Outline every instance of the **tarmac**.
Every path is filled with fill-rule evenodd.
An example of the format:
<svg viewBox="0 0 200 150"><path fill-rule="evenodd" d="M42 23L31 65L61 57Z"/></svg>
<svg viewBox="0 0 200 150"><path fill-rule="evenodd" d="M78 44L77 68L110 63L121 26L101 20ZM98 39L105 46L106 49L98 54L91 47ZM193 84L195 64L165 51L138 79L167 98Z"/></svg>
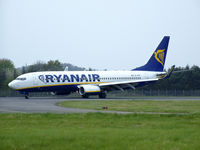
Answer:
<svg viewBox="0 0 200 150"><path fill-rule="evenodd" d="M76 108L71 108L61 107L56 104L63 101L74 101L93 100L91 101L97 100L101 100L99 99L94 98L86 99L79 98L61 97L31 97L30 99L26 99L23 97L0 97L0 113L86 113L93 112L112 113L125 114L129 114L130 112L113 111L97 110L80 109ZM135 99L140 100L200 100L200 97L136 97L134 98L116 98L100 99L103 100L137 100ZM138 112L138 114L146 114L146 112ZM161 114L171 114L169 113L158 113ZM148 114L155 114L150 112L149 112Z"/></svg>

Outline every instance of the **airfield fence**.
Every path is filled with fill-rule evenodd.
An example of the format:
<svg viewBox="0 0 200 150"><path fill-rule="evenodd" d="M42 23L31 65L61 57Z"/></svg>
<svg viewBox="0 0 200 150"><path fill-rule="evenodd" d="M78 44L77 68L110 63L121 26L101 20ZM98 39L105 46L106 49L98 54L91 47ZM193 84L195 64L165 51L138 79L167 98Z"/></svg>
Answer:
<svg viewBox="0 0 200 150"><path fill-rule="evenodd" d="M139 90L130 91L118 92L120 91L114 92L109 93L112 95L124 97L135 96L200 96L200 90L166 90L168 89L164 90L150 90L152 89L148 90L144 90L143 89Z"/></svg>
<svg viewBox="0 0 200 150"><path fill-rule="evenodd" d="M125 97L142 96L200 96L200 90L167 90L169 89L163 90L154 90L148 89L150 90L138 89L140 90L135 89L137 90L128 90L123 92L119 91L113 91L108 93L108 96L115 97ZM19 91L7 90L0 90L0 97L19 97L24 96L18 92ZM31 96L42 97L49 96L53 95L49 92L34 92L36 93L31 93ZM69 96L77 97L80 97L79 94L75 93Z"/></svg>

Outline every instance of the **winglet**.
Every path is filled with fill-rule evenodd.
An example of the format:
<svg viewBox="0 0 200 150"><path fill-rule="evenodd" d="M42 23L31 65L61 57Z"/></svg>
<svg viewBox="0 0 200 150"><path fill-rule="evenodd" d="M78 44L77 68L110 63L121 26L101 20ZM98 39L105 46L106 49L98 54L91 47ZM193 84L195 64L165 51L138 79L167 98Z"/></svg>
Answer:
<svg viewBox="0 0 200 150"><path fill-rule="evenodd" d="M175 65L173 65L168 72L163 74L164 73L157 74L157 78L160 79L165 79L170 77L175 68Z"/></svg>
<svg viewBox="0 0 200 150"><path fill-rule="evenodd" d="M165 77L164 76L164 80L165 78L169 78L174 70L175 69L175 65L173 65L167 73Z"/></svg>

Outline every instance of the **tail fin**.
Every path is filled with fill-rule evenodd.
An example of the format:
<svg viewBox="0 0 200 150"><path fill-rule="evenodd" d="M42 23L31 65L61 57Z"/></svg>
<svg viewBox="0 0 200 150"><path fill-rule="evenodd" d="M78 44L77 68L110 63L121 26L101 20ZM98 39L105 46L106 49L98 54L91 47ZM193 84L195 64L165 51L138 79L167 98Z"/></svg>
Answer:
<svg viewBox="0 0 200 150"><path fill-rule="evenodd" d="M147 71L163 71L164 66L167 53L168 45L170 37L168 36L164 36L164 37L149 60L145 65L134 69L132 70Z"/></svg>

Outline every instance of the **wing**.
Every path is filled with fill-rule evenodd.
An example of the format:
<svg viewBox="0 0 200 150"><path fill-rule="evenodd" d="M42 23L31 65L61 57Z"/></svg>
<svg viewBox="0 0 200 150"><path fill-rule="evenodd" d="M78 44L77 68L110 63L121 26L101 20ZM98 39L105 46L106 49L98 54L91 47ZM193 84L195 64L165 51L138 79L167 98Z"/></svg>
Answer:
<svg viewBox="0 0 200 150"><path fill-rule="evenodd" d="M114 90L118 89L119 90L124 91L124 89L129 89L127 88L135 89L136 87L145 85L151 82L154 82L158 80L159 79L146 79L144 80L134 80L126 81L116 82L104 83L100 83L99 86L100 88L108 90Z"/></svg>

